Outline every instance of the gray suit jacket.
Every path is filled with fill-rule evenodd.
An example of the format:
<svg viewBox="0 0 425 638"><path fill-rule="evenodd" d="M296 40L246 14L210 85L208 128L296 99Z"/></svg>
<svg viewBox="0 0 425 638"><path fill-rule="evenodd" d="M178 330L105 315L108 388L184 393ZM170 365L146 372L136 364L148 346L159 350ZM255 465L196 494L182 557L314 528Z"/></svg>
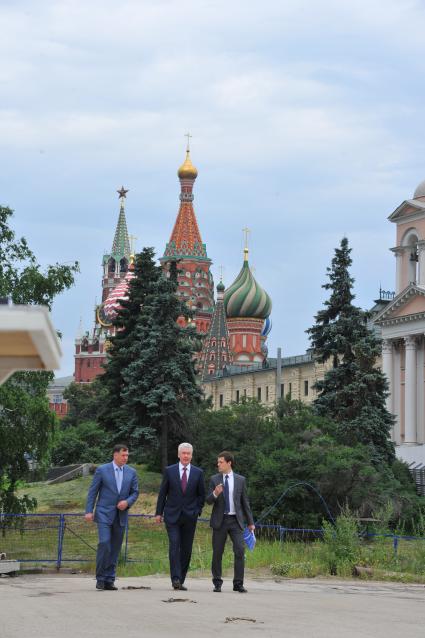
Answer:
<svg viewBox="0 0 425 638"><path fill-rule="evenodd" d="M123 469L123 478L120 492L118 493L112 461L97 468L88 492L86 507L86 513L92 513L95 507L94 520L98 523L103 523L112 524L118 511L119 515L120 525L125 527L128 517L128 510L134 503L137 499L139 492L137 474L135 470L126 464ZM128 504L128 508L123 511L117 509L117 503L122 500L126 500Z"/></svg>
<svg viewBox="0 0 425 638"><path fill-rule="evenodd" d="M251 526L254 522L247 494L246 487L245 477L238 474L234 473L234 491L233 495L236 517L236 519L241 529L244 529L244 520ZM213 493L216 486L223 483L223 475L220 473L211 477L206 502L213 505L210 521L210 526L214 529L219 529L223 522L224 516L225 504L223 492L216 498Z"/></svg>

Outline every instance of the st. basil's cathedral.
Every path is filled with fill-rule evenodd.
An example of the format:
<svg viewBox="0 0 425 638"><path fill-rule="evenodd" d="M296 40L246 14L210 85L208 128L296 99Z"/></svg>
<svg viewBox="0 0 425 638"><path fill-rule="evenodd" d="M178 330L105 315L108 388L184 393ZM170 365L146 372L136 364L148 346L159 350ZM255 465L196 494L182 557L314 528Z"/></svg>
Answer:
<svg viewBox="0 0 425 638"><path fill-rule="evenodd" d="M167 263L174 259L178 262L179 274L177 293L193 311L196 330L202 337L203 348L198 357L197 367L203 380L208 380L225 375L267 366L267 351L266 340L271 328L270 314L272 305L270 297L254 278L248 262L248 248L245 247L242 268L232 285L226 290L221 280L217 287L217 299L214 301L214 283L211 271L212 260L208 257L206 245L202 240L193 204L193 189L198 172L191 160L188 146L185 160L178 170L180 185L180 204L174 227L160 262L165 269ZM74 380L78 383L87 383L103 372L103 365L106 361L108 339L114 332L113 321L122 299L127 298L129 282L133 276L132 253L125 212L126 191L123 186L118 192L120 205L118 220L110 254L104 254L102 262L102 302L96 307L94 326L91 332L79 335L76 340Z"/></svg>
<svg viewBox="0 0 425 638"><path fill-rule="evenodd" d="M193 205L193 189L197 174L187 149L185 161L178 171L181 189L178 215L168 243L160 260L163 265L172 259L178 260L180 272L177 292L193 310L197 331L203 338L203 346L197 364L205 395L210 397L214 410L252 397L271 407L280 397L287 396L310 404L316 396L316 381L323 379L327 366L318 363L310 350L298 356L282 357L279 348L275 358L268 356L266 340L271 328L271 298L254 278L248 259L248 248L245 247L241 270L227 290L221 280L217 286L214 301L214 283L210 268L212 263L202 240ZM395 417L392 435L398 456L414 466L425 466L425 180L415 190L412 197L404 200L387 218L396 225L396 246L391 249L396 258L395 292L381 291L371 311L371 326L382 338L382 355L379 362L388 380L387 408ZM120 210L111 253L103 256L102 302L96 309L94 328L91 333L80 334L76 341L74 381L86 384L103 372L102 365L107 360L106 348L109 336L113 333L112 321L121 300L127 296L128 283L133 275L131 262L132 256L125 214L126 191L123 187L119 192ZM58 413L54 399L65 388L58 381L50 390L51 404Z"/></svg>

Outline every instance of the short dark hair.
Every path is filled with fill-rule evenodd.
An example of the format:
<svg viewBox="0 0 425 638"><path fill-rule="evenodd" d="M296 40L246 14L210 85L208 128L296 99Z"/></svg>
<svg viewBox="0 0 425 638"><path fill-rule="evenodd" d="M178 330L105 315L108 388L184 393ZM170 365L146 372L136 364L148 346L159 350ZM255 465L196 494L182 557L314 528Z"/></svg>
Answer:
<svg viewBox="0 0 425 638"><path fill-rule="evenodd" d="M113 446L113 454L118 453L122 451L128 451L128 448L126 444L120 443Z"/></svg>
<svg viewBox="0 0 425 638"><path fill-rule="evenodd" d="M218 454L218 458L224 458L224 460L228 463L230 461L233 469L234 461L234 456L231 452L227 451L223 451Z"/></svg>

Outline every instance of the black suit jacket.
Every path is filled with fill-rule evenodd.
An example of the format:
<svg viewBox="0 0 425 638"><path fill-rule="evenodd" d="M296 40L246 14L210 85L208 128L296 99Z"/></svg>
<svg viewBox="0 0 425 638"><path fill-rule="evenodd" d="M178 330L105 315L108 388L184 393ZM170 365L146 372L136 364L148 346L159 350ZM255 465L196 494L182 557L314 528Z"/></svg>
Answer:
<svg viewBox="0 0 425 638"><path fill-rule="evenodd" d="M179 470L179 463L167 467L164 473L157 501L156 511L156 515L163 515L165 523L173 524L177 522L182 513L195 520L201 513L205 500L205 491L204 476L202 470L195 466L191 465L190 470L189 477L185 493L183 495Z"/></svg>
<svg viewBox="0 0 425 638"><path fill-rule="evenodd" d="M242 530L244 527L244 519L248 525L254 525L254 522L247 494L245 477L239 474L233 473L234 479L234 490L233 495L236 517L238 524ZM213 505L210 521L210 526L214 529L219 529L223 522L225 506L224 496L223 492L217 497L214 496L213 491L218 484L223 484L224 476L220 473L213 476L210 481L206 502Z"/></svg>

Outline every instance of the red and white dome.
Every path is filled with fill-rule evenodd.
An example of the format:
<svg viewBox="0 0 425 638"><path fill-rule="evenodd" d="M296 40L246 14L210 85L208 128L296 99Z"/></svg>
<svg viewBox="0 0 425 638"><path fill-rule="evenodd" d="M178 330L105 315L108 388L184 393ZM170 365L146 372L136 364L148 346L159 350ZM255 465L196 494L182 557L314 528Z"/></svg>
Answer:
<svg viewBox="0 0 425 638"><path fill-rule="evenodd" d="M130 268L124 278L111 292L103 304L102 312L103 318L109 323L111 324L121 306L121 301L129 299L128 298L129 283L135 276L133 268Z"/></svg>

